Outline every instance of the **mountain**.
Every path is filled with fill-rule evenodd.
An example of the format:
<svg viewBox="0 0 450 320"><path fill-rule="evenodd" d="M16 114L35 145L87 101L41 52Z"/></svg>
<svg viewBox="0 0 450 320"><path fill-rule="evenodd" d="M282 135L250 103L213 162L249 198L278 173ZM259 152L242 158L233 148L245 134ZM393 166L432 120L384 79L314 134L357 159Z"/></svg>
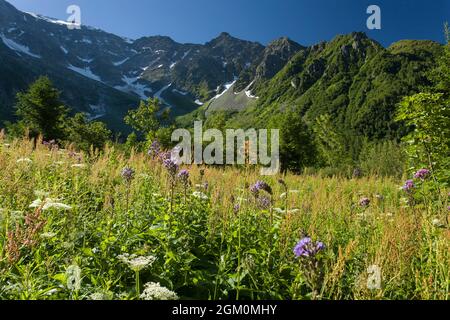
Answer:
<svg viewBox="0 0 450 320"><path fill-rule="evenodd" d="M92 119L97 118L106 121L113 129L126 131L122 119L126 111L138 104L138 100L153 97L159 98L163 104L171 108L174 116L181 115L196 109L205 101L223 91L226 84L235 80L260 55L264 48L261 44L237 39L226 33L222 33L215 39L203 45L193 44L180 44L167 37L160 36L144 37L133 41L94 28L83 26L79 29L70 30L65 22L34 14L21 12L4 0L0 0L0 113L1 119L12 119L14 99L16 92L24 89L41 74L48 75L62 92L64 101L76 111L87 112Z"/></svg>
<svg viewBox="0 0 450 320"><path fill-rule="evenodd" d="M40 75L48 75L61 91L64 102L74 110L87 113L91 119L103 120L114 130L126 133L130 130L123 122L123 117L129 109L137 106L139 99L158 98L183 125L192 125L192 120L209 118L220 110L226 112L228 125L238 127L267 127L274 116L293 108L310 126L320 114L330 114L336 126L351 136L361 135L374 139L398 137L405 130L392 120L397 105L402 97L418 91L420 87L427 84L425 74L433 65L442 48L440 44L430 41L403 40L385 48L361 32L338 36L331 41L305 47L285 37L276 40L265 46L255 42L240 40L225 32L205 44L182 44L164 36L152 36L131 40L83 25L81 29L69 30L66 22L19 11L4 0L0 0L0 120L12 120L15 94L24 89Z"/></svg>
<svg viewBox="0 0 450 320"><path fill-rule="evenodd" d="M396 138L403 135L405 129L398 125L393 119L396 108L402 97L419 91L421 87L428 84L426 74L431 69L442 50L442 46L432 41L403 40L393 44L386 49L360 31L347 35L341 35L329 42L323 42L307 48L300 48L274 77L257 77L258 72L253 74L254 79L260 83L251 93L259 98L241 105L237 113L235 108L221 108L229 111L228 125L235 127L267 127L274 116L289 109L297 111L310 126L320 114L330 114L336 127L351 137L364 136L370 139ZM202 113L207 116L212 115L207 106ZM192 117L200 117L199 112Z"/></svg>

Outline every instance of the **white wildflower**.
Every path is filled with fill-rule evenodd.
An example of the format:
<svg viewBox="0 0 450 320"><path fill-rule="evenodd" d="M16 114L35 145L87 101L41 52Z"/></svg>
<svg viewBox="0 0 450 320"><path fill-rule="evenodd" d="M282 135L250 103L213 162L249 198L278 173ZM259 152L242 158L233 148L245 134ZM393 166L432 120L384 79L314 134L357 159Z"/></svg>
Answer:
<svg viewBox="0 0 450 320"><path fill-rule="evenodd" d="M441 228L445 226L445 224L440 221L440 220L436 218L432 220L432 222L433 226L437 228Z"/></svg>
<svg viewBox="0 0 450 320"><path fill-rule="evenodd" d="M37 199L33 201L29 206L29 208L36 208L41 207L41 206L43 202L41 199Z"/></svg>
<svg viewBox="0 0 450 320"><path fill-rule="evenodd" d="M90 300L98 300L102 301L111 300L113 299L113 293L111 292L97 292L90 295Z"/></svg>
<svg viewBox="0 0 450 320"><path fill-rule="evenodd" d="M70 166L73 168L85 168L86 166L86 164L78 163L79 164L74 164Z"/></svg>
<svg viewBox="0 0 450 320"><path fill-rule="evenodd" d="M286 198L287 194L286 191L284 194L283 192L280 196L281 200L282 199Z"/></svg>
<svg viewBox="0 0 450 320"><path fill-rule="evenodd" d="M32 208L37 208L42 207L42 210L47 210L53 208L60 210L71 210L72 208L71 206L58 202L60 200L56 199L46 198L45 200L37 199L32 202L29 207Z"/></svg>
<svg viewBox="0 0 450 320"><path fill-rule="evenodd" d="M300 209L295 209L297 208L289 210L288 209L288 213L290 213L291 214L300 212Z"/></svg>
<svg viewBox="0 0 450 320"><path fill-rule="evenodd" d="M75 265L72 265L67 268L66 272L67 284L67 288L70 290L75 291L79 291L81 288L81 270L79 266Z"/></svg>
<svg viewBox="0 0 450 320"><path fill-rule="evenodd" d="M59 210L70 210L73 208L70 206L62 203L54 202L46 202L43 207L42 210L45 210L43 211L53 208Z"/></svg>
<svg viewBox="0 0 450 320"><path fill-rule="evenodd" d="M27 158L20 158L15 162L18 163L32 163L33 161L31 159Z"/></svg>
<svg viewBox="0 0 450 320"><path fill-rule="evenodd" d="M207 195L201 192L197 191L192 194L192 195L197 198L203 200L207 200L209 199Z"/></svg>
<svg viewBox="0 0 450 320"><path fill-rule="evenodd" d="M278 213L283 213L286 211L284 209L278 208L273 208L274 211Z"/></svg>
<svg viewBox="0 0 450 320"><path fill-rule="evenodd" d="M137 256L133 254L131 255L127 254L119 255L118 258L120 260L129 266L133 271L138 272L150 266L156 261L156 257L150 255L148 256Z"/></svg>
<svg viewBox="0 0 450 320"><path fill-rule="evenodd" d="M178 300L178 297L176 293L164 287L163 287L158 283L151 282L145 284L143 293L140 296L141 299L146 300Z"/></svg>

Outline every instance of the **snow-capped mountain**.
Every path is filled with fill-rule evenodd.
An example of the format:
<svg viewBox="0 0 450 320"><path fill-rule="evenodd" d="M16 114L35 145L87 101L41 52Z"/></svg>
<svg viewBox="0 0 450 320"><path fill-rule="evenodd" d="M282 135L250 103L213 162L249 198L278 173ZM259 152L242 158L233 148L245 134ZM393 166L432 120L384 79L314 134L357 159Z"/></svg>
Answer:
<svg viewBox="0 0 450 320"><path fill-rule="evenodd" d="M26 88L36 77L43 74L48 75L63 93L63 98L74 110L88 112L92 118L104 118L113 128L117 128L127 110L137 105L138 100L156 96L166 105L172 108L172 115L185 114L197 108L204 102L220 94L227 89L227 85L239 78L240 74L248 74L248 69L263 57L265 47L258 43L237 39L224 32L207 44L179 44L168 37L160 36L145 37L135 40L131 40L111 34L95 28L83 26L79 29L69 29L66 22L31 13L21 12L4 0L0 0L0 119L11 118L15 93Z"/></svg>

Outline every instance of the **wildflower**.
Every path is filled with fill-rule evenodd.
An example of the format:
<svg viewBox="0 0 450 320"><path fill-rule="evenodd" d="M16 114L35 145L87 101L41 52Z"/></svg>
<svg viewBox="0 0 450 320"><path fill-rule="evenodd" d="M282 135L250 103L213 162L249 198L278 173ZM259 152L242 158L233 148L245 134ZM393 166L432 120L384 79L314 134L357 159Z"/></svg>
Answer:
<svg viewBox="0 0 450 320"><path fill-rule="evenodd" d="M177 176L180 181L185 185L187 185L189 180L189 171L185 169L181 170L178 174L178 176Z"/></svg>
<svg viewBox="0 0 450 320"><path fill-rule="evenodd" d="M318 253L325 248L325 246L322 242L318 241L315 243L312 241L310 237L304 237L304 238L300 240L297 244L294 249L294 253L297 258L302 257L313 257Z"/></svg>
<svg viewBox="0 0 450 320"><path fill-rule="evenodd" d="M122 170L121 174L123 178L124 178L126 182L132 182L130 181L134 178L135 172L131 167L126 167Z"/></svg>
<svg viewBox="0 0 450 320"><path fill-rule="evenodd" d="M37 199L33 201L29 206L29 208L36 208L41 207L41 206L43 202L41 199Z"/></svg>
<svg viewBox="0 0 450 320"><path fill-rule="evenodd" d="M133 254L131 255L127 254L119 255L118 257L121 261L129 266L133 271L138 272L150 266L156 261L156 257L150 255L148 256L137 256Z"/></svg>
<svg viewBox="0 0 450 320"><path fill-rule="evenodd" d="M285 212L285 210L277 207L277 208L272 209L276 212L281 214Z"/></svg>
<svg viewBox="0 0 450 320"><path fill-rule="evenodd" d="M207 200L209 199L207 195L201 192L197 191L192 194L195 198L197 198L203 200Z"/></svg>
<svg viewBox="0 0 450 320"><path fill-rule="evenodd" d="M101 301L112 300L113 298L113 293L108 291L109 292L97 292L90 295L90 300L96 300Z"/></svg>
<svg viewBox="0 0 450 320"><path fill-rule="evenodd" d="M81 270L79 266L75 265L72 265L67 268L66 272L67 284L68 289L74 291L79 291L81 288Z"/></svg>
<svg viewBox="0 0 450 320"><path fill-rule="evenodd" d="M407 180L402 188L404 191L408 192L412 191L413 188L415 188L415 185L413 180Z"/></svg>
<svg viewBox="0 0 450 320"><path fill-rule="evenodd" d="M31 164L33 161L31 159L27 158L20 158L15 162L18 163L27 163Z"/></svg>
<svg viewBox="0 0 450 320"><path fill-rule="evenodd" d="M361 207L365 207L369 206L370 202L370 199L366 197L364 197L360 199L359 204Z"/></svg>
<svg viewBox="0 0 450 320"><path fill-rule="evenodd" d="M73 168L85 168L86 166L86 164L78 163L79 164L74 164L70 166Z"/></svg>
<svg viewBox="0 0 450 320"><path fill-rule="evenodd" d="M427 169L421 169L415 173L414 176L415 179L425 180L430 174L430 171Z"/></svg>
<svg viewBox="0 0 450 320"><path fill-rule="evenodd" d="M158 283L151 282L145 284L143 293L140 296L141 299L146 300L178 300L178 297L176 293L164 287L163 287Z"/></svg>
<svg viewBox="0 0 450 320"><path fill-rule="evenodd" d="M148 151L148 155L153 158L154 158L158 157L161 152L161 147L160 143L156 140L154 141L153 141Z"/></svg>
<svg viewBox="0 0 450 320"><path fill-rule="evenodd" d="M432 222L433 226L437 228L441 228L445 227L445 223L444 225L439 219L433 219Z"/></svg>
<svg viewBox="0 0 450 320"><path fill-rule="evenodd" d="M166 168L168 172L171 177L175 177L176 174L178 170L178 166L176 162L169 158L167 160L166 158L163 162L164 167Z"/></svg>
<svg viewBox="0 0 450 320"><path fill-rule="evenodd" d="M43 211L53 208L59 210L70 210L73 208L70 206L62 203L54 202L46 202L42 208Z"/></svg>
<svg viewBox="0 0 450 320"><path fill-rule="evenodd" d="M272 190L270 186L267 183L263 181L257 181L255 184L250 187L250 191L254 194L257 195L261 190L265 191L270 194L272 194Z"/></svg>
<svg viewBox="0 0 450 320"><path fill-rule="evenodd" d="M258 198L258 206L262 209L266 209L270 208L271 204L271 200L267 197L266 196L262 196Z"/></svg>
<svg viewBox="0 0 450 320"><path fill-rule="evenodd" d="M235 204L233 208L233 211L236 215L240 210L240 204Z"/></svg>

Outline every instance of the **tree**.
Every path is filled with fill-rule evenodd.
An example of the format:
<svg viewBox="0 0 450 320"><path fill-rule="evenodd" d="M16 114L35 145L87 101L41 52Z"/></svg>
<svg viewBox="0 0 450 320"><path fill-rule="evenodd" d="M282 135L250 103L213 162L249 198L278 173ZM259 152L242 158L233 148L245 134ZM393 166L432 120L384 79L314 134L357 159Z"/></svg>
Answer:
<svg viewBox="0 0 450 320"><path fill-rule="evenodd" d="M424 167L431 168L435 176L444 184L450 184L450 75L450 41L445 46L443 55L438 59L437 66L430 74L430 79L433 85L422 92L411 96L405 97L399 106L396 119L404 123L411 128L410 133L403 139L407 146L407 152L410 158L411 166L414 170Z"/></svg>
<svg viewBox="0 0 450 320"><path fill-rule="evenodd" d="M140 135L148 138L153 139L157 131L160 127L164 121L168 120L168 108L161 113L158 99L148 99L148 102L141 101L139 106L137 109L131 110L128 112L124 119L124 121L140 134Z"/></svg>
<svg viewBox="0 0 450 320"><path fill-rule="evenodd" d="M19 123L22 127L29 128L31 136L35 137L39 134L43 135L44 139L60 139L64 138L64 129L65 121L67 116L68 110L60 100L60 93L53 85L48 77L42 76L33 83L26 92L17 93L16 113L19 118Z"/></svg>
<svg viewBox="0 0 450 320"><path fill-rule="evenodd" d="M90 151L91 146L98 149L102 149L106 143L111 137L111 132L106 126L103 122L96 121L90 122L87 119L85 113L78 113L73 117L67 120L66 138L68 141L73 143L79 148L85 151Z"/></svg>
<svg viewBox="0 0 450 320"><path fill-rule="evenodd" d="M331 166L336 168L352 164L351 157L343 134L337 130L333 124L332 124L330 115L324 114L317 118L313 128L315 135L315 139L320 156L328 166Z"/></svg>
<svg viewBox="0 0 450 320"><path fill-rule="evenodd" d="M284 170L290 170L299 173L306 167L315 165L316 159L316 148L314 144L313 134L304 121L298 112L290 111L277 118L272 122L271 127L280 129L280 159Z"/></svg>

